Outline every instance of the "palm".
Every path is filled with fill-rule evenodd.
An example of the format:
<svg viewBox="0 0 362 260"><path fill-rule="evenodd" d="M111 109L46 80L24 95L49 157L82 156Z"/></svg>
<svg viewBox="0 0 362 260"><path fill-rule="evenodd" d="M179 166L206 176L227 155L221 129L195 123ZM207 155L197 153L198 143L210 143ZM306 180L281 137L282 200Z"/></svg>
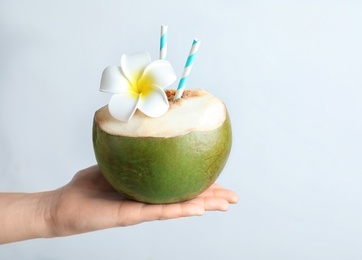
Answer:
<svg viewBox="0 0 362 260"><path fill-rule="evenodd" d="M234 192L227 190L214 183L211 187L194 199L182 203L151 205L128 200L113 189L104 178L96 165L77 173L69 184L55 191L49 208L50 224L53 228L55 234L59 236L64 236L119 226L125 226L132 225L147 221L169 219L190 216L202 215L205 210L220 210L224 211L228 209L230 203L237 203L237 196Z"/></svg>

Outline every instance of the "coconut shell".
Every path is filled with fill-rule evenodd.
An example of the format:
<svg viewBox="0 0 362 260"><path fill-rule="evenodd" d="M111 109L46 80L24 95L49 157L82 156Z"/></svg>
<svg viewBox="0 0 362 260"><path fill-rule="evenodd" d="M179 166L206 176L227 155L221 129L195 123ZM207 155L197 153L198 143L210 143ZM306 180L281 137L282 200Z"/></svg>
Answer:
<svg viewBox="0 0 362 260"><path fill-rule="evenodd" d="M232 141L232 134L229 116L225 107L225 120L219 127L206 131L194 131L171 137L134 137L118 135L108 133L101 128L98 122L102 120L98 118L99 111L95 113L93 128L93 143L95 155L100 169L107 180L116 190L130 199L147 203L173 203L191 199L206 190L218 177L225 165L231 149Z"/></svg>

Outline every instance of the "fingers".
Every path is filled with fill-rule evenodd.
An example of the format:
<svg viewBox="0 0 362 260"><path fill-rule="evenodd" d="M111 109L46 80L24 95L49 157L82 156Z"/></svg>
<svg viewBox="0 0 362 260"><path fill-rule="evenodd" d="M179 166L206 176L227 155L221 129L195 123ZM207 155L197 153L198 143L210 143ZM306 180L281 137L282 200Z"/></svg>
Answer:
<svg viewBox="0 0 362 260"><path fill-rule="evenodd" d="M184 203L163 204L155 205L145 204L140 214L144 219L144 221L161 220L173 219L176 218L194 216L199 216L203 215L205 211L201 205L199 204L188 202L182 202Z"/></svg>
<svg viewBox="0 0 362 260"><path fill-rule="evenodd" d="M197 197L207 198L211 198L210 197L214 198L218 198L226 200L228 203L232 204L236 204L238 201L238 195L233 191L226 189L216 183L212 185L206 190Z"/></svg>
<svg viewBox="0 0 362 260"><path fill-rule="evenodd" d="M225 189L219 185L213 184L211 187L195 198L191 200L179 203L167 204L146 204L133 201L123 200L118 212L118 218L120 222L119 226L124 226L138 224L142 222L157 220L164 220L177 218L203 215L207 211L227 211L231 204L237 203L238 197L236 193L230 190Z"/></svg>
<svg viewBox="0 0 362 260"><path fill-rule="evenodd" d="M191 200L179 203L170 204L152 205L145 204L142 209L141 215L145 218L145 221L158 220L163 220L175 218L194 216L199 216L203 215L205 211L227 211L231 204L237 203L238 197L236 193L232 191L223 188L217 184L213 184L211 187L195 198Z"/></svg>
<svg viewBox="0 0 362 260"><path fill-rule="evenodd" d="M222 198L212 197L196 197L196 198L190 201L190 203L192 203L201 207L206 211L226 211L228 210L230 206L228 201Z"/></svg>

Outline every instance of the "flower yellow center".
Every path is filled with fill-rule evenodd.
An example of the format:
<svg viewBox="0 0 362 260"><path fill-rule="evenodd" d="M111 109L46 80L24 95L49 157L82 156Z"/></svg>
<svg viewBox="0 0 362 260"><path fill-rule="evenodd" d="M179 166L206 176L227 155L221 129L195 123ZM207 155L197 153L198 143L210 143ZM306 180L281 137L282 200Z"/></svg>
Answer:
<svg viewBox="0 0 362 260"><path fill-rule="evenodd" d="M131 91L138 94L142 94L143 98L144 97L148 95L152 92L152 90L151 86L155 85L153 83L154 81L152 77L150 76L143 76L143 77L137 80L130 82L131 84Z"/></svg>

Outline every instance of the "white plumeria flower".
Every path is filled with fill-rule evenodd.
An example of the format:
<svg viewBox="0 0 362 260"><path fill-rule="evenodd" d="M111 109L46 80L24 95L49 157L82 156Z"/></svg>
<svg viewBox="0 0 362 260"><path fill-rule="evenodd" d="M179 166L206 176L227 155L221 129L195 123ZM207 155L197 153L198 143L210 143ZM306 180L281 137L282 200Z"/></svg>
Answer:
<svg viewBox="0 0 362 260"><path fill-rule="evenodd" d="M108 107L110 114L118 120L128 122L135 112L137 108L146 115L150 117L158 117L167 112L169 105L166 94L163 89L172 84L176 79L175 73L170 63L164 60L158 60L151 62L150 55L146 52L141 52L129 55L122 55L121 60L121 67L115 66L108 66L103 72L100 87L100 91L112 93L114 94L111 98Z"/></svg>

